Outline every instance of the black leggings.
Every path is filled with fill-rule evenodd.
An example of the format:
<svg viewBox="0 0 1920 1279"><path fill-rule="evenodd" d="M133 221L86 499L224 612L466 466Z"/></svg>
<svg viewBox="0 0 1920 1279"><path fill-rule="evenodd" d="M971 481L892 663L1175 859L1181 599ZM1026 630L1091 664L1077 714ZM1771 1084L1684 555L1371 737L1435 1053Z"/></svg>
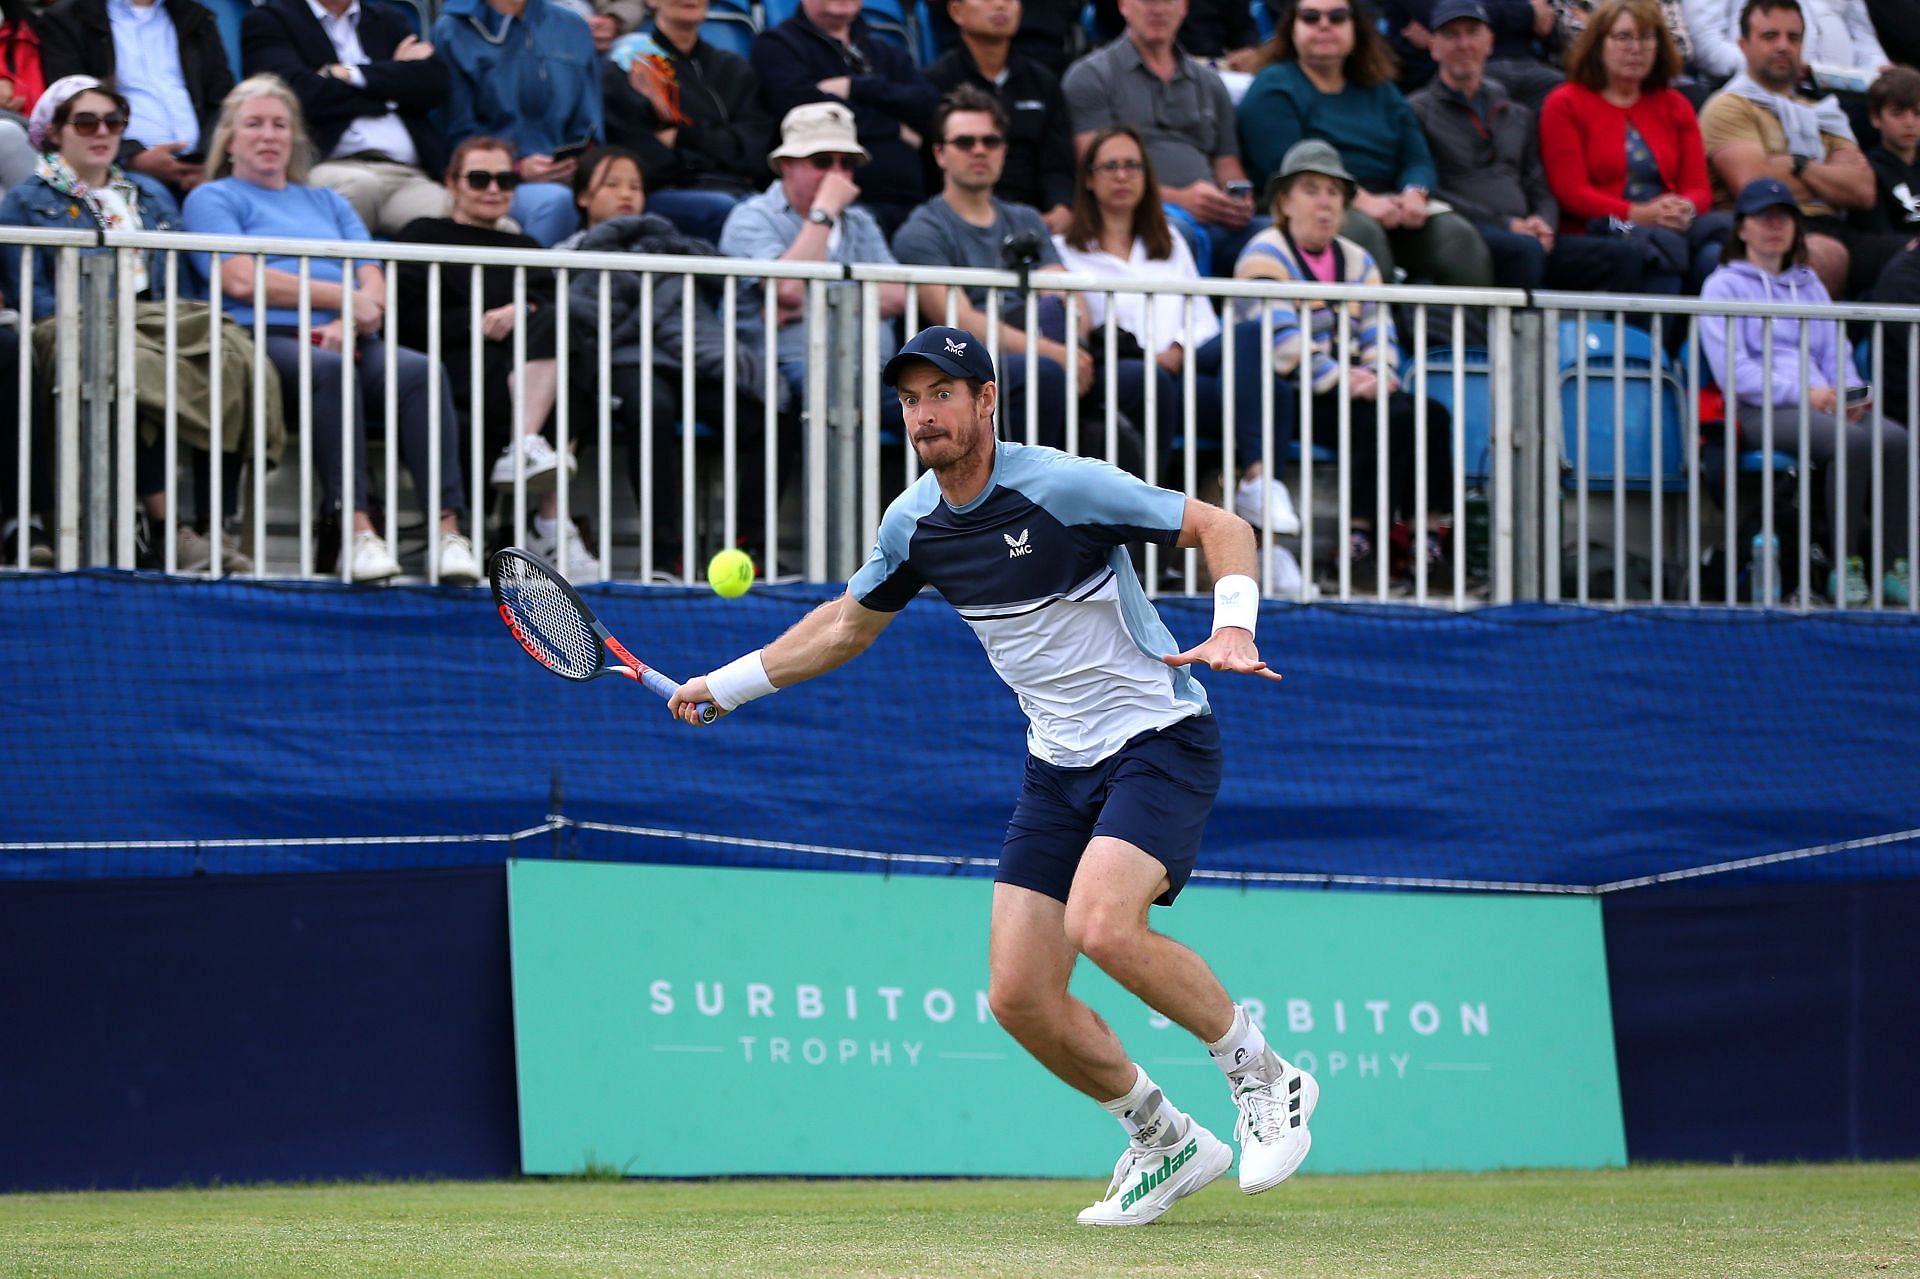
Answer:
<svg viewBox="0 0 1920 1279"><path fill-rule="evenodd" d="M1412 394L1400 390L1388 399L1388 502L1390 517L1414 519L1416 502L1415 440L1416 402ZM1376 402L1354 398L1351 403L1350 432L1351 518L1372 522L1378 513ZM1430 398L1427 403L1427 512L1444 514L1452 511L1450 415L1445 405ZM1338 450L1338 394L1322 392L1313 399L1313 445Z"/></svg>

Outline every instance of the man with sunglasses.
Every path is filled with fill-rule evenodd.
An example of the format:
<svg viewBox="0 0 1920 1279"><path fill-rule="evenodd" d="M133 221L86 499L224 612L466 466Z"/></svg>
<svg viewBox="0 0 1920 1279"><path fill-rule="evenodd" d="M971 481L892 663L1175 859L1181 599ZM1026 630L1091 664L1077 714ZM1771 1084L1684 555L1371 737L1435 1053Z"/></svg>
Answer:
<svg viewBox="0 0 1920 1279"><path fill-rule="evenodd" d="M203 154L221 104L236 82L212 11L191 0L63 0L39 19L43 71L48 84L71 75L86 75L115 85L131 106L131 117L117 160L125 168L157 179L178 197L205 180Z"/></svg>
<svg viewBox="0 0 1920 1279"><path fill-rule="evenodd" d="M901 262L952 268L1003 268L1003 248L1018 238L1030 239L1039 254L1033 265L1041 273L1064 270L1046 226L1036 209L999 200L993 193L1005 164L1007 120L997 100L976 88L965 84L944 97L934 119L934 156L944 176L943 191L915 210L894 236L894 254ZM1024 438L1027 397L1038 396L1041 442L1057 447L1063 443L1066 402L1064 314L1056 297L1043 299L1040 331L1026 332L1024 306L1010 297L998 329L1007 422L1017 438ZM987 332L986 289L958 290L955 325L976 332ZM919 285L921 314L938 317L947 313L948 285ZM1076 362L1076 396L1087 394L1093 382L1093 360L1085 355Z"/></svg>
<svg viewBox="0 0 1920 1279"><path fill-rule="evenodd" d="M859 143L869 162L862 181L863 205L884 230L891 232L925 196L925 179L919 152L939 95L902 48L878 37L860 16L862 0L801 0L800 8L785 21L756 37L749 58L773 110L783 115L800 105L823 102L843 104L851 111Z"/></svg>
<svg viewBox="0 0 1920 1279"><path fill-rule="evenodd" d="M1119 11L1126 23L1125 35L1073 64L1062 81L1075 132L1076 151L1083 151L1097 131L1123 123L1138 130L1160 182L1160 194L1176 227L1188 241L1202 274L1229 273L1240 249L1266 222L1254 219L1253 195L1242 163L1233 101L1218 74L1176 46L1176 36L1187 16L1187 0L1119 0Z"/></svg>
<svg viewBox="0 0 1920 1279"><path fill-rule="evenodd" d="M793 108L783 119L781 143L767 158L778 179L762 193L743 200L727 218L718 245L723 256L746 259L794 261L828 261L846 264L894 264L885 236L862 200L868 154L855 134L854 113L843 104L819 102ZM795 397L804 396L807 341L804 280L785 280L777 285L778 363L783 378ZM742 340L759 346L763 305L756 286L740 299L738 314ZM882 320L898 316L905 308L905 285L878 285ZM844 283L831 283L828 288L852 287Z"/></svg>
<svg viewBox="0 0 1920 1279"><path fill-rule="evenodd" d="M947 11L958 29L959 44L927 68L926 75L944 95L965 83L997 97L1009 119L1006 163L994 193L1002 200L1039 209L1051 232L1062 234L1070 223L1074 193L1074 157L1071 122L1057 76L1047 67L1015 49L1015 37L1021 26L1023 0L949 0Z"/></svg>
<svg viewBox="0 0 1920 1279"><path fill-rule="evenodd" d="M243 73L271 72L287 82L300 102L316 155L310 182L340 192L371 231L388 236L418 219L440 217L447 208L447 196L439 181L447 149L428 114L445 104L449 89L448 71L431 44L414 36L397 8L354 0L265 0L242 19Z"/></svg>

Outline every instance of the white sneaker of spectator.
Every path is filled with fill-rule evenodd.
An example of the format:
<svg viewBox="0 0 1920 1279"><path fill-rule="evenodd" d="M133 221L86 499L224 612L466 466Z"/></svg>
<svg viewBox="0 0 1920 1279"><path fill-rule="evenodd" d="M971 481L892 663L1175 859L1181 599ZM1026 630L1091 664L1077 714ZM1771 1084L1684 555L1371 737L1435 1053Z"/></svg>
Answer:
<svg viewBox="0 0 1920 1279"><path fill-rule="evenodd" d="M1263 487L1267 497L1267 529L1277 535L1291 535L1299 533L1301 524L1286 487L1262 473L1242 480L1237 487L1234 510L1257 530L1261 528Z"/></svg>
<svg viewBox="0 0 1920 1279"><path fill-rule="evenodd" d="M1266 592L1271 597L1308 603L1320 597L1317 585L1305 582L1300 564L1291 551L1286 546L1276 545L1272 547L1267 569Z"/></svg>
<svg viewBox="0 0 1920 1279"><path fill-rule="evenodd" d="M545 558L568 580L577 584L603 580L605 576L599 560L580 537L572 520L562 524L556 519L536 515L530 531L531 549Z"/></svg>
<svg viewBox="0 0 1920 1279"><path fill-rule="evenodd" d="M350 542L343 545L342 554L349 557L352 582L384 582L400 574L400 566L383 538L371 529L355 531Z"/></svg>
<svg viewBox="0 0 1920 1279"><path fill-rule="evenodd" d="M516 457L520 459L528 491L539 493L551 491L556 485L559 456L553 445L542 434L526 434L505 449L494 465L491 476L493 487L511 489L515 481ZM577 468L575 460L570 456L566 461L570 478Z"/></svg>
<svg viewBox="0 0 1920 1279"><path fill-rule="evenodd" d="M439 579L444 585L469 586L476 584L482 576L480 565L471 542L466 535L456 532L442 532L438 545Z"/></svg>

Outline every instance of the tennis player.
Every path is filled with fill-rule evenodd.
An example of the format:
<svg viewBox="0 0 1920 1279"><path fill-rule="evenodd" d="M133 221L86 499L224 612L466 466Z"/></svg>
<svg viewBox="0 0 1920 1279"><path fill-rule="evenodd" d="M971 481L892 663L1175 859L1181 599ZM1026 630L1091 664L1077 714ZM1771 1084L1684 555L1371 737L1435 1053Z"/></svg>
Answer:
<svg viewBox="0 0 1920 1279"><path fill-rule="evenodd" d="M1290 1177L1308 1153L1317 1082L1278 1056L1197 953L1149 928L1149 905L1171 905L1188 878L1222 776L1220 734L1191 666L1276 679L1255 648L1257 555L1250 525L1222 509L1146 484L1113 466L1050 449L996 440L994 366L982 343L966 330L935 326L915 335L885 367L884 381L897 389L912 444L926 472L887 509L875 548L841 597L819 606L774 642L682 686L669 708L697 727L696 705L710 701L723 712L833 670L861 654L920 589L931 584L973 628L1030 720L1024 783L1001 850L991 915L989 1001L997 1022L1060 1079L1101 1103L1129 1134L1105 1198L1077 1216L1088 1225L1144 1225L1227 1171L1234 1151L1170 1101L1096 1013L1068 991L1070 973L1082 953L1146 1004L1204 1041L1239 1106L1240 1189L1257 1194ZM1141 588L1125 546L1142 539L1202 551L1216 580L1214 631L1201 645L1182 652Z"/></svg>

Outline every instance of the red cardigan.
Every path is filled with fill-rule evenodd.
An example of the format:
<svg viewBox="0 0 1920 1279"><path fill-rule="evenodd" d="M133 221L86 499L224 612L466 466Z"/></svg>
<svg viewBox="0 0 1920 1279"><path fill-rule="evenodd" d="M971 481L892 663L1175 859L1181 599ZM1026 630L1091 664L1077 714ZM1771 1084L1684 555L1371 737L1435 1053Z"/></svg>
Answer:
<svg viewBox="0 0 1920 1279"><path fill-rule="evenodd" d="M1631 108L1619 108L1591 89L1569 82L1551 91L1542 106L1539 123L1540 151L1550 187L1561 208L1561 232L1582 233L1590 220L1609 216L1626 217L1629 204L1623 194L1626 182L1626 129L1629 119L1649 146L1668 190L1690 199L1701 213L1712 209L1710 182L1698 119L1689 101L1672 87L1644 93Z"/></svg>
<svg viewBox="0 0 1920 1279"><path fill-rule="evenodd" d="M23 94L26 100L21 112L29 114L45 88L38 37L31 25L24 22L0 22L0 79L11 81L15 90Z"/></svg>

